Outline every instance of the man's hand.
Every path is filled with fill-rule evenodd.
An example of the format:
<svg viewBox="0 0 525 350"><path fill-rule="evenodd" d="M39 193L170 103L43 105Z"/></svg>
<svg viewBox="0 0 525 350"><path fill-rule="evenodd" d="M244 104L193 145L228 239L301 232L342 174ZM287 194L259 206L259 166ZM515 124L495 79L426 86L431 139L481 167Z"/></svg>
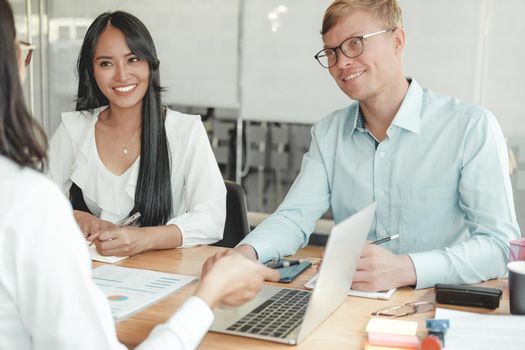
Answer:
<svg viewBox="0 0 525 350"><path fill-rule="evenodd" d="M213 255L214 262L207 272L202 278L201 282L195 294L207 303L212 309L221 303L226 305L233 306L241 305L255 297L261 288L265 280L269 281L278 282L280 277L279 272L247 258L241 254L230 250Z"/></svg>
<svg viewBox="0 0 525 350"><path fill-rule="evenodd" d="M90 242L94 240L96 235L101 231L114 228L117 226L109 221L102 220L94 216L89 213L74 210L74 214L75 218L85 238Z"/></svg>
<svg viewBox="0 0 525 350"><path fill-rule="evenodd" d="M366 291L379 291L386 290L403 286L415 285L417 281L414 265L408 255L397 255L386 249L378 245L366 244L364 248L355 273L353 278L352 289Z"/></svg>
<svg viewBox="0 0 525 350"><path fill-rule="evenodd" d="M210 256L205 262L202 267L201 275L204 277L211 269L218 260L227 255L234 254L239 254L245 257L250 260L257 261L257 254L254 248L249 245L245 244L232 249L228 249Z"/></svg>

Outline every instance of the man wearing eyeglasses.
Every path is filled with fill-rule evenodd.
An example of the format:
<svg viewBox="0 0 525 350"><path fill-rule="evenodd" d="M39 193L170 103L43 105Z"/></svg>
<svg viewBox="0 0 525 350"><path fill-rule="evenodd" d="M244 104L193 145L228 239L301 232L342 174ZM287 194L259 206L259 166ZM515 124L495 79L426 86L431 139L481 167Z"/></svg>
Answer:
<svg viewBox="0 0 525 350"><path fill-rule="evenodd" d="M453 98L436 94L420 87L416 80L405 77L402 56L406 41L400 8L395 0L338 0L331 4L325 14L321 31L324 47L314 56L330 74L344 93L355 102L348 107L331 113L312 128L312 139L309 151L304 157L300 173L281 206L241 242L236 250L249 257L263 261L291 254L306 244L317 220L331 207L336 223L341 221L373 202L377 202L376 218L367 239L374 240L398 234L400 238L381 245L366 244L354 278L352 289L375 291L403 286L430 287L437 283L474 283L505 275L510 240L520 237L515 215L508 166L507 149L501 129L494 115L483 107L470 105Z"/></svg>

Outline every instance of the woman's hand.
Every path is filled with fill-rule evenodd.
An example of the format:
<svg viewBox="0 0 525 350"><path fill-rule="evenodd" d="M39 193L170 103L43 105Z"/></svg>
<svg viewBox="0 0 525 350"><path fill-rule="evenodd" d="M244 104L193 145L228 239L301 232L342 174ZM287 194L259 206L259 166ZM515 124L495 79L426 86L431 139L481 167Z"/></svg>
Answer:
<svg viewBox="0 0 525 350"><path fill-rule="evenodd" d="M74 216L84 236L89 242L93 241L98 233L104 230L111 229L116 227L116 225L108 221L103 220L96 217L86 212L74 210Z"/></svg>
<svg viewBox="0 0 525 350"><path fill-rule="evenodd" d="M226 305L233 306L241 305L254 298L262 287L264 280L276 282L279 281L280 275L278 271L267 267L256 261L250 260L241 254L232 250L215 254L216 259L202 280L195 294L207 303L211 308L215 307L221 303Z"/></svg>
<svg viewBox="0 0 525 350"><path fill-rule="evenodd" d="M179 228L175 225L164 225L162 226L140 227L127 226L123 227L116 226L106 230L101 231L93 238L98 251L101 255L110 256L124 256L135 255L144 251L155 249L169 249L178 247L182 245L182 234Z"/></svg>
<svg viewBox="0 0 525 350"><path fill-rule="evenodd" d="M120 227L115 227L100 232L96 234L94 242L96 246L98 253L104 256L127 256L134 255L147 250L151 249L149 242L150 235L146 232L144 228L139 228L130 226Z"/></svg>

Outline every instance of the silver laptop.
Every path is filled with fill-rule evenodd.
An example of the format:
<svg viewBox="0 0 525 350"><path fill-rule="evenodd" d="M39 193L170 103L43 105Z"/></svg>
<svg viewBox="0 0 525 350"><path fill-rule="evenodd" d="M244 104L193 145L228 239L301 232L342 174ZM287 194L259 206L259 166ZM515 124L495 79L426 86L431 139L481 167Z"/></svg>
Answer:
<svg viewBox="0 0 525 350"><path fill-rule="evenodd" d="M305 338L343 303L348 293L348 287L352 282L352 278L364 245L376 208L375 203L333 227L329 236L318 279L313 291L266 286L262 289L254 300L238 308L229 308L225 307L214 310L215 320L210 330L216 332L267 340L289 344L297 344Z"/></svg>

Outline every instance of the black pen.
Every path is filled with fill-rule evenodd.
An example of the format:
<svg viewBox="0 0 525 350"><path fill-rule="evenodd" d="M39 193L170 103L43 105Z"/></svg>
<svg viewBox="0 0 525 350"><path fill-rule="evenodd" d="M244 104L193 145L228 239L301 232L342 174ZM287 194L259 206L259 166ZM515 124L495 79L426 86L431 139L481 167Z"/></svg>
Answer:
<svg viewBox="0 0 525 350"><path fill-rule="evenodd" d="M395 234L395 235L390 236L380 239L377 240L370 243L371 244L377 245L380 244L391 241L391 240L395 240L395 239L399 238L399 234Z"/></svg>
<svg viewBox="0 0 525 350"><path fill-rule="evenodd" d="M278 260L274 260L270 261L265 265L267 266L274 269L296 265L300 263L300 260L295 260L282 259Z"/></svg>

